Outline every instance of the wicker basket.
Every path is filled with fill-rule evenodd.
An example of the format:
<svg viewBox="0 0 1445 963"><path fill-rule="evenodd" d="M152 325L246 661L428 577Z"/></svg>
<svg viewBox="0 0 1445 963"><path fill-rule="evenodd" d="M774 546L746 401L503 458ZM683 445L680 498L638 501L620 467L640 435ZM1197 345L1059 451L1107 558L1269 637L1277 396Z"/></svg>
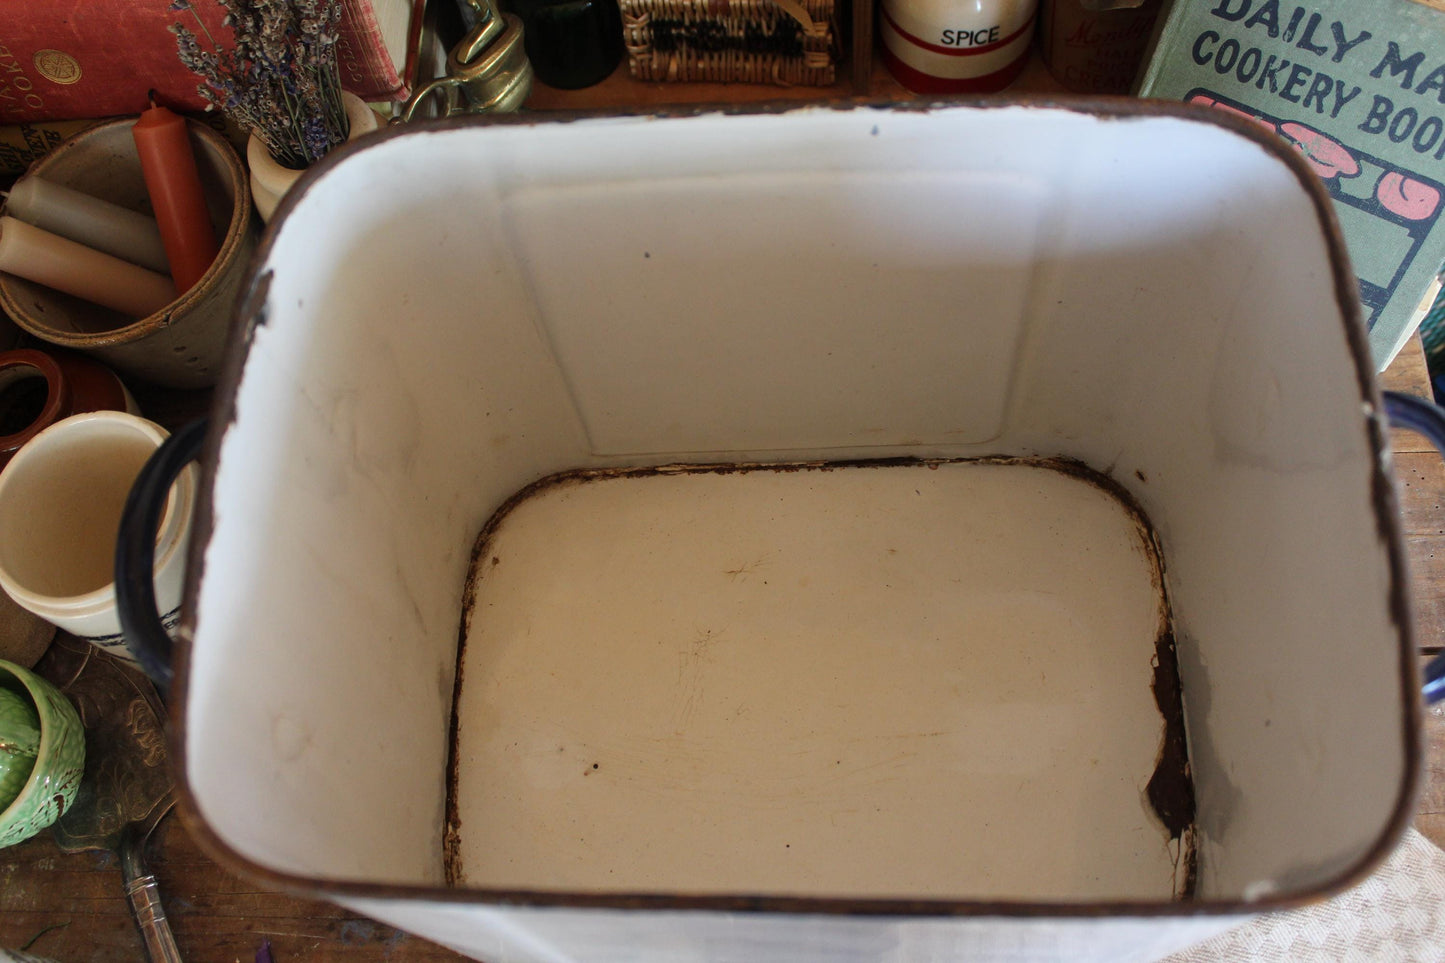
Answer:
<svg viewBox="0 0 1445 963"><path fill-rule="evenodd" d="M838 53L835 0L620 0L631 74L638 80L681 82L739 82L790 85L832 85Z"/></svg>

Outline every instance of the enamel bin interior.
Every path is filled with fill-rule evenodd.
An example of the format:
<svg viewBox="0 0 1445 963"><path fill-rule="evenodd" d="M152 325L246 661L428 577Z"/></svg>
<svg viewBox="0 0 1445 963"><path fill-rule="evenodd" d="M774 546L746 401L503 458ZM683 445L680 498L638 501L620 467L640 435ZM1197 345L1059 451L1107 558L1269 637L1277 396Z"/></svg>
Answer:
<svg viewBox="0 0 1445 963"><path fill-rule="evenodd" d="M1183 912L1166 877L1156 893L1121 883L1091 889L947 880L915 893L905 870L877 883L741 874L638 875L609 886L526 856L527 872L445 890L449 749L463 599L477 532L518 491L557 472L680 465L1022 458L1089 467L1152 525L1182 684L1196 806L1197 904L1235 910L1316 895L1363 872L1401 828L1415 752L1400 544L1353 283L1325 202L1306 167L1262 136L1177 107L1126 115L1005 105L924 110L806 109L783 113L462 125L384 136L327 161L292 200L258 263L209 475L209 535L194 546L180 713L185 798L215 845L250 870L388 915L386 906L452 900L450 927L472 902L615 906L628 893L685 894L701 912L739 898L792 897L791 912L848 912L846 900L933 900L952 914L1051 902L1063 916L1108 903L1138 914ZM1003 740L983 766L1043 785L1063 756L1048 741L1089 738L1092 652L1049 649L1054 683L1002 692L977 677L962 719ZM1085 863L1098 800L1060 797L1046 862ZM570 791L553 763L517 757L503 775L554 797ZM945 863L959 840L947 829L926 854ZM1152 635L1138 662L1140 697L1148 698ZM555 697L569 710L587 694L559 684ZM1045 583L1017 605L1048 605Z"/></svg>

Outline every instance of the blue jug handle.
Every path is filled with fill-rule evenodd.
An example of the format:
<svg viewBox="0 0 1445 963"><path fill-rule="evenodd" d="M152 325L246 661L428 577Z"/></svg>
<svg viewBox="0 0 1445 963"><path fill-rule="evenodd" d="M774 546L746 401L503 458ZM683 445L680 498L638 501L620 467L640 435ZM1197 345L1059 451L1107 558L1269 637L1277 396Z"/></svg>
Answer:
<svg viewBox="0 0 1445 963"><path fill-rule="evenodd" d="M153 583L155 540L170 488L185 467L199 456L206 435L207 421L201 418L176 431L150 456L132 485L122 515L116 546L114 579L119 620L125 643L143 670L156 684L163 696L167 694L173 677L171 661L172 643L158 612Z"/></svg>
<svg viewBox="0 0 1445 963"><path fill-rule="evenodd" d="M1445 408L1414 396L1392 391L1383 392L1386 413L1392 426L1412 430L1424 436L1445 456ZM1445 652L1441 652L1432 659L1424 669L1423 692L1426 702L1432 704L1445 699Z"/></svg>
<svg viewBox="0 0 1445 963"><path fill-rule="evenodd" d="M119 616L124 638L141 666L163 691L167 691L173 676L171 664L172 643L157 612L152 580L155 536L169 489L182 470L199 456L208 424L201 418L172 434L148 460L130 491L122 518L115 559L115 581ZM1425 436L1445 457L1445 408L1413 396L1387 390L1383 394L1386 414L1392 426L1413 430ZM1431 660L1424 670L1423 693L1428 704L1445 699L1445 651Z"/></svg>

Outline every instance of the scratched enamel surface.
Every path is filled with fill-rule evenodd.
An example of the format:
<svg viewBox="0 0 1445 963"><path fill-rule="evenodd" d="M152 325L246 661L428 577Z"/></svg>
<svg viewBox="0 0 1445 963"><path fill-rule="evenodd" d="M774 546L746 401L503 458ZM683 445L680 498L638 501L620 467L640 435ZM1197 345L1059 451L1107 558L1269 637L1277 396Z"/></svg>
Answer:
<svg viewBox="0 0 1445 963"><path fill-rule="evenodd" d="M1171 898L1175 866L1164 832L1142 794L1160 751L1161 719L1150 690L1151 660L1164 613L1154 559L1136 520L1114 496L1079 478L1033 464L961 464L603 477L543 487L504 516L478 559L477 591L463 656L456 800L460 826L455 865L468 886L606 891L1056 899Z"/></svg>
<svg viewBox="0 0 1445 963"><path fill-rule="evenodd" d="M612 963L731 960L1154 959L1186 943L1200 907L1154 896L1102 916L1070 897L1052 918L963 901L956 917L856 917L848 904L597 908L561 886L588 871L590 892L654 883L664 898L689 884L751 895L809 884L809 896L872 889L1003 891L1011 873L1035 895L1121 870L1123 827L1157 744L1152 714L1139 764L1094 795L1059 745L1114 744L1129 715L1147 716L1146 652L1079 614L1109 581L1092 555L1069 595L1016 578L1006 590L1067 599L1069 646L1036 626L1041 656L1072 676L1032 678L984 641L938 656L899 614L965 609L957 593L922 609L890 599L884 559L832 606L860 623L784 607L744 659L740 619L698 661L701 698L679 737L678 674L695 633L721 623L674 619L655 662L620 647L642 630L571 606L576 587L557 585L529 644L515 623L483 665L479 615L466 661L461 841L474 885L484 884L489 838L511 874L557 881L525 906L487 892L443 891L447 764L463 590L476 531L520 488L559 471L718 462L1027 455L1078 459L1125 486L1152 523L1166 561L1198 806L1200 898L1210 910L1272 909L1349 883L1392 845L1408 812L1416 753L1413 643L1403 607L1403 544L1387 483L1355 283L1317 177L1286 145L1222 114L1122 102L1105 113L1017 104L573 119L560 124L461 124L381 135L325 165L272 229L240 311L244 333L219 405L203 528L181 635L176 727L182 809L238 871L334 898L485 960ZM904 751L831 755L801 739L831 712L856 734L891 712L902 735L950 731L962 749L922 736ZM601 695L614 700L600 721L678 748L665 774L694 780L682 790L639 774L628 797L623 763L647 757L586 715ZM964 542L991 516L964 503L919 525L875 526L913 539L872 550ZM669 562L614 578L619 611L684 591L683 567ZM479 734L532 713L599 769L547 761L546 727L492 747ZM876 656L853 687L835 674L870 626L917 668ZM770 719L723 716L728 679L781 694ZM867 781L901 805L870 826L840 803ZM907 776L957 764L953 799L929 802ZM708 556L717 578L763 556L746 538ZM987 770L1004 746L1041 756L1009 785ZM553 571L580 586L556 550L509 590L539 592ZM807 799L775 802L755 781L818 786L829 763L839 774ZM536 640L542 623L569 610L564 639ZM840 833L836 854L792 827ZM1057 558L1100 540L1070 535ZM698 526L691 556L721 534ZM487 693L505 677L515 702ZM815 639L786 635L806 618Z"/></svg>

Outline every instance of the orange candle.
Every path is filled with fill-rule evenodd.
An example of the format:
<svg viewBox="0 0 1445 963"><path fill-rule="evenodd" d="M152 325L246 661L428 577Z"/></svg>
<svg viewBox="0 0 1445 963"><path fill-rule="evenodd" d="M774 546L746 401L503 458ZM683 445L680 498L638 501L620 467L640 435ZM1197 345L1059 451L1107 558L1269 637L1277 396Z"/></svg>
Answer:
<svg viewBox="0 0 1445 963"><path fill-rule="evenodd" d="M152 107L142 113L133 128L133 135L140 157L145 180L177 292L183 294L201 278L214 260L218 247L209 216L185 119L163 107Z"/></svg>

